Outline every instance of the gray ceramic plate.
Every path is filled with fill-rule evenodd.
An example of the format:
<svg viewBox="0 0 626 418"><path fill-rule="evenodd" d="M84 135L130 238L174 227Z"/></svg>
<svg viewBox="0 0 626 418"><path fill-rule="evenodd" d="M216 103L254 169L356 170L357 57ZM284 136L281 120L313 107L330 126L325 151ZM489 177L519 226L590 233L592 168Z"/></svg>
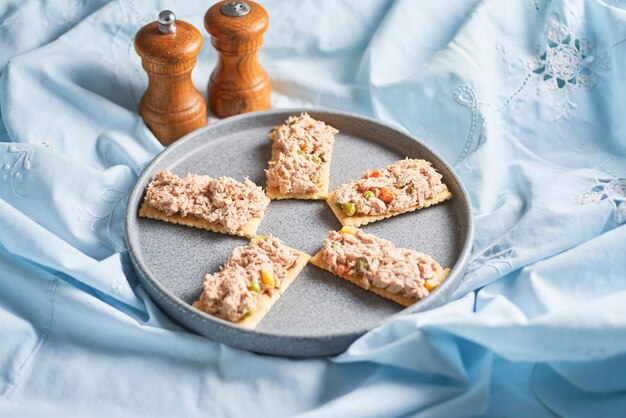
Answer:
<svg viewBox="0 0 626 418"><path fill-rule="evenodd" d="M311 116L338 128L331 166L331 190L367 170L385 166L405 157L429 159L440 173L454 196L451 200L439 205L365 226L365 230L392 241L398 246L419 250L430 254L445 267L453 267L447 280L427 298L406 309L361 289L309 264L254 331L245 330L192 308L190 304L198 298L203 277L208 272L214 272L223 264L235 246L247 244L246 239L140 218L136 215L146 186L157 171L168 169L181 176L189 172L217 176L231 176L239 180L246 176L259 185L265 185L264 169L270 155L270 142L267 137L270 130L291 115L301 113L300 108L253 113L227 119L191 133L162 152L143 172L130 196L126 221L126 237L130 254L144 288L162 309L187 328L220 342L261 353L292 356L311 356L335 354L344 350L357 338L396 314L423 311L446 303L461 279L472 242L473 228L468 195L452 169L433 152L408 135L374 120L335 111L309 111ZM262 235L274 234L291 246L312 254L317 252L329 231L342 227L324 201L287 201L271 201L258 233Z"/></svg>

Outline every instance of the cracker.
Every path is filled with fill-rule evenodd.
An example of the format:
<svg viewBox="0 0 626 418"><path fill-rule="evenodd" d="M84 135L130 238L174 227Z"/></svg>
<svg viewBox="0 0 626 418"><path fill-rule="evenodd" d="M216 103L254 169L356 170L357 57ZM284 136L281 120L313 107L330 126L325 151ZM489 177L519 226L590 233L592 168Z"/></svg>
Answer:
<svg viewBox="0 0 626 418"><path fill-rule="evenodd" d="M350 282L364 289L364 290L372 292L382 297L393 301L403 306L407 307L415 303L421 299L418 298L412 299L404 296L392 293L388 291L371 286L366 288L361 278L352 275L340 276L332 272L329 265L323 260L322 254L322 250L310 259L310 263L329 272L334 275ZM449 268L444 269L440 267L435 271L436 275L435 277L438 285L446 278L450 271Z"/></svg>
<svg viewBox="0 0 626 418"><path fill-rule="evenodd" d="M253 314L242 319L234 324L247 329L254 329L263 319L277 300L281 297L287 289L310 260L311 256L298 250L290 248L298 254L298 258L295 264L287 272L287 274L281 285L271 296L265 293L261 294L257 300L257 303ZM198 300L191 305L200 310Z"/></svg>
<svg viewBox="0 0 626 418"><path fill-rule="evenodd" d="M221 224L209 222L203 219L191 216L173 215L169 215L150 206L144 201L141 206L139 212L139 216L143 217L201 229L204 229L224 234L241 236L251 238L255 237L257 229L260 225L262 218L253 218L233 234L226 231L225 227Z"/></svg>
<svg viewBox="0 0 626 418"><path fill-rule="evenodd" d="M266 193L267 197L273 200L298 199L299 200L318 200L325 199L328 194L330 182L330 168L332 156L332 147L330 152L326 157L326 161L320 164L322 165L321 181L318 191L313 193L281 193L278 187L266 186ZM282 152L273 145L272 146L270 162L277 161L281 153ZM283 125L278 125L273 128L277 129ZM327 124L328 127L333 127Z"/></svg>
<svg viewBox="0 0 626 418"><path fill-rule="evenodd" d="M319 200L327 198L330 181L330 157L329 160L322 164L321 183L318 192L303 194L284 194L276 187L266 186L266 193L267 197L273 200L295 199L306 200Z"/></svg>
<svg viewBox="0 0 626 418"><path fill-rule="evenodd" d="M350 217L345 214L341 208L339 208L334 200L335 192L331 192L326 199L326 201L337 218L343 226L352 226L357 227L405 213L411 212L437 204L449 199L453 196L450 191L446 189L432 198L425 200L424 204L411 207L401 211L378 215L357 215Z"/></svg>

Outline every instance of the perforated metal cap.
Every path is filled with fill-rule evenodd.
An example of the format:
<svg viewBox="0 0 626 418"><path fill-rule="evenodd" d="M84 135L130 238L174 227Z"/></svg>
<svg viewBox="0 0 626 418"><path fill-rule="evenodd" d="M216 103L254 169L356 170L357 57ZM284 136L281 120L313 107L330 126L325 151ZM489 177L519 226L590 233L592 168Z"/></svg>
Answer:
<svg viewBox="0 0 626 418"><path fill-rule="evenodd" d="M220 9L221 13L227 16L236 17L244 16L250 12L250 6L246 2L242 1L232 1L224 4Z"/></svg>

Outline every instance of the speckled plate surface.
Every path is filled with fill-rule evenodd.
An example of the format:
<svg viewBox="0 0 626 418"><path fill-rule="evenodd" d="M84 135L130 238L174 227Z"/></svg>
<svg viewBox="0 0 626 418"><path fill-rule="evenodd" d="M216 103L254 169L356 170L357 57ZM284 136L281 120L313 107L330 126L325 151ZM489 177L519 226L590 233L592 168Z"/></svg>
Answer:
<svg viewBox="0 0 626 418"><path fill-rule="evenodd" d="M181 176L189 172L214 176L231 176L239 180L246 176L259 185L265 185L264 169L270 155L270 142L267 137L270 130L291 115L301 113L300 109L282 109L232 117L193 132L165 150L142 173L130 196L126 221L126 235L129 251L143 286L161 308L184 326L198 333L233 346L267 354L294 356L314 356L341 353L357 338L396 314L424 311L446 303L462 278L473 236L473 227L468 195L449 166L434 153L409 135L374 120L346 113L308 110L312 117L322 120L338 129L331 166L331 190L369 169L379 168L406 157L428 159L440 173L454 196L451 200L436 206L364 226L365 230L392 241L398 246L414 249L430 254L443 266L452 268L450 275L431 295L406 309L366 291L309 264L255 330L248 331L197 310L190 305L198 298L204 274L218 270L235 246L247 244L245 239L137 217L146 184L159 170L168 169ZM291 246L313 255L319 250L329 231L339 229L341 225L323 200L311 201L271 201L258 233L262 235L273 234Z"/></svg>

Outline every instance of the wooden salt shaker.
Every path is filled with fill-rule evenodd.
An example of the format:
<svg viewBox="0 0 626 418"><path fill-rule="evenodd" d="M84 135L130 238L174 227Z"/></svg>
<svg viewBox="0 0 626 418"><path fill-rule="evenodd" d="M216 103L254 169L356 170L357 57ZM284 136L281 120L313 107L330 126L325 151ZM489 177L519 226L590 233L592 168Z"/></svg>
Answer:
<svg viewBox="0 0 626 418"><path fill-rule="evenodd" d="M162 144L166 145L170 144L186 134L207 124L205 100L202 95L194 86L191 79L191 73L202 45L202 37L200 32L190 24L183 21L177 21L173 12L166 10L159 13L159 20L148 24L137 32L134 44L137 52L141 56L143 68L147 71L149 80L148 87L140 102L139 112L147 125Z"/></svg>
<svg viewBox="0 0 626 418"><path fill-rule="evenodd" d="M208 85L208 100L211 111L219 117L226 117L247 112L270 109L271 82L259 62L257 54L262 44L263 35L269 24L268 14L262 6L250 0L244 1L222 1L209 8L205 15L204 22L206 29L212 37L212 44L218 52L218 62L210 78Z"/></svg>

